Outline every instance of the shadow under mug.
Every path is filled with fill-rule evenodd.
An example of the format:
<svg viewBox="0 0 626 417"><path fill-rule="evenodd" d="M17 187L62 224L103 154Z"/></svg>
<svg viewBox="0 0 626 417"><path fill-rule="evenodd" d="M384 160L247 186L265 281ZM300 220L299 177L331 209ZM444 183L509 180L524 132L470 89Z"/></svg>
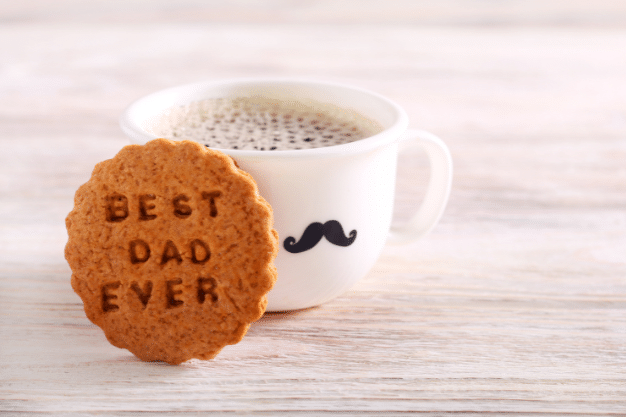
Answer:
<svg viewBox="0 0 626 417"><path fill-rule="evenodd" d="M452 162L448 148L438 137L424 131L408 130L408 117L401 107L381 95L362 89L340 84L282 79L245 79L201 83L174 87L151 94L132 103L122 114L120 121L123 132L135 143L142 144L157 137L145 130L145 123L171 107L211 98L258 96L290 101L307 100L325 103L356 112L380 124L384 129L378 134L345 144L310 149L269 151L218 149L235 159L240 168L252 175L258 184L259 193L270 203L274 212L274 226L279 235L280 247L275 263L278 273L277 282L268 295L267 311L286 311L316 306L342 294L372 268L386 243L408 242L423 237L437 224L446 205L451 188ZM400 227L391 228L395 188L396 168L400 146L421 148L430 161L430 178L423 202L408 223ZM313 246L300 251L293 250L294 242L319 241Z"/></svg>

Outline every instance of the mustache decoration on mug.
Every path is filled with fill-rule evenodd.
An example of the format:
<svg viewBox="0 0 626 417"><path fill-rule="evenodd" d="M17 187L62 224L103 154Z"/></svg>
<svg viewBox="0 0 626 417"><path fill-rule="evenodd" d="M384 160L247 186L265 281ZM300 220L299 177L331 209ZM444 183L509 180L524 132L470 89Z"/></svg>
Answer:
<svg viewBox="0 0 626 417"><path fill-rule="evenodd" d="M330 220L323 224L318 222L311 223L306 229L297 243L295 238L290 236L284 240L284 248L291 253L300 253L308 250L314 247L324 237L332 244L345 247L351 245L356 238L357 231L352 229L348 238L344 233L343 228L337 220Z"/></svg>

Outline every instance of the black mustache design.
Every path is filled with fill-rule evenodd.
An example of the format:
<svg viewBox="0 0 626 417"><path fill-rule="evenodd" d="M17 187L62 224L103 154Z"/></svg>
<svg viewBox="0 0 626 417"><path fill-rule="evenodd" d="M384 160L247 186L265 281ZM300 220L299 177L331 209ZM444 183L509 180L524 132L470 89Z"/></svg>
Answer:
<svg viewBox="0 0 626 417"><path fill-rule="evenodd" d="M293 237L286 238L284 242L284 248L291 253L298 253L303 252L312 248L324 237L332 244L345 247L351 245L356 238L357 230L352 230L347 238L345 235L342 226L337 220L330 220L323 224L318 222L311 223L305 230L299 242Z"/></svg>

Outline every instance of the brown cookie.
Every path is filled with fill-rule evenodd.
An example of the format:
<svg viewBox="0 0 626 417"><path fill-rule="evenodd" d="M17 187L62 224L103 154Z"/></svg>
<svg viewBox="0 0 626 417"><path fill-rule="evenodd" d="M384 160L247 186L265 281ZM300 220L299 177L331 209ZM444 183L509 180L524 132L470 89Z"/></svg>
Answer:
<svg viewBox="0 0 626 417"><path fill-rule="evenodd" d="M276 272L273 262L278 250L278 237L274 229L271 207L258 193L256 184L250 175L239 169L229 156L189 141L175 142L157 138L143 146L133 145L125 147L112 159L97 164L90 180L78 189L75 196L75 207L66 220L69 239L65 249L65 256L72 270L72 287L82 299L87 317L104 330L107 338L115 346L127 349L144 361L160 360L174 365L193 358L211 359L226 345L240 342L252 322L262 317L267 303L266 295L275 282Z"/></svg>

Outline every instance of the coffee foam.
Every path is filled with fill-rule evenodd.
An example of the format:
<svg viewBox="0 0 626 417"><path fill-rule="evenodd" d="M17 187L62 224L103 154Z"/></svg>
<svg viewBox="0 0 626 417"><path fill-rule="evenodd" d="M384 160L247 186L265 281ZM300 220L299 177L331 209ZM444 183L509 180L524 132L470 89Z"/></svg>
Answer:
<svg viewBox="0 0 626 417"><path fill-rule="evenodd" d="M316 148L343 144L366 138L382 131L382 127L374 121L363 116L352 110L313 101L297 101L256 96L250 97L218 98L208 99L170 108L144 123L144 129L155 136L176 140L193 140L211 148L222 149L261 150L287 150Z"/></svg>

